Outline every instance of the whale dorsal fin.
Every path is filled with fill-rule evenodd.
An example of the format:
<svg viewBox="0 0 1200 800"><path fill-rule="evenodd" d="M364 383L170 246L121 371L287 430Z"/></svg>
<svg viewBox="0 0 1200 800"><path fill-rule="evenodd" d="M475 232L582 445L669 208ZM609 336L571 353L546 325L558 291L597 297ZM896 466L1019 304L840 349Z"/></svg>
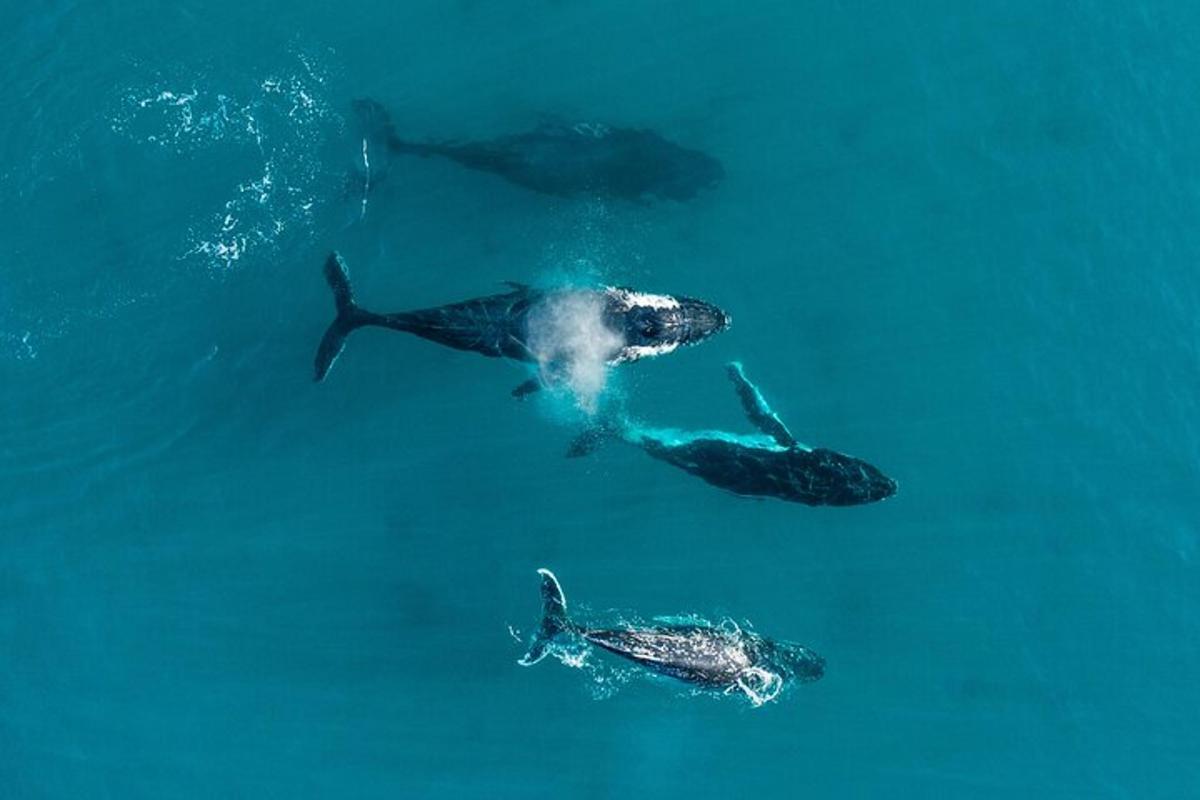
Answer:
<svg viewBox="0 0 1200 800"><path fill-rule="evenodd" d="M515 291L528 291L531 287L527 284L515 281L507 280L500 282L504 285L507 286Z"/></svg>
<svg viewBox="0 0 1200 800"><path fill-rule="evenodd" d="M728 376L733 383L744 410L750 421L764 433L770 436L782 447L799 447L805 450L811 449L797 441L778 416L771 408L759 390L746 376L740 362L730 362L727 366Z"/></svg>

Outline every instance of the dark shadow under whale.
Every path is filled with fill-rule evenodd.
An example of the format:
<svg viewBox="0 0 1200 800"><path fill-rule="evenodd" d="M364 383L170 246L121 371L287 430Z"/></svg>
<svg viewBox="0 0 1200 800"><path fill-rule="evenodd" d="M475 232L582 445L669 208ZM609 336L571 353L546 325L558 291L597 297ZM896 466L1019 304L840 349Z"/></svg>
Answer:
<svg viewBox="0 0 1200 800"><path fill-rule="evenodd" d="M789 684L816 681L824 675L825 660L809 649L797 644L772 640L737 626L707 624L697 621L595 628L579 624L568 617L565 598L559 582L549 569L539 569L544 616L527 652L518 662L525 667L541 661L562 639L572 637L632 663L650 672L677 680L697 688L730 694L742 693L757 707L773 699Z"/></svg>
<svg viewBox="0 0 1200 800"><path fill-rule="evenodd" d="M445 158L473 170L491 173L532 191L560 197L585 196L612 197L640 203L652 197L684 202L715 186L725 175L720 161L698 150L686 148L667 140L651 130L611 127L600 124L544 124L531 131L478 142L415 142L400 137L384 107L374 100L360 99L353 102L364 136L364 162L367 158L367 143L390 154Z"/></svg>

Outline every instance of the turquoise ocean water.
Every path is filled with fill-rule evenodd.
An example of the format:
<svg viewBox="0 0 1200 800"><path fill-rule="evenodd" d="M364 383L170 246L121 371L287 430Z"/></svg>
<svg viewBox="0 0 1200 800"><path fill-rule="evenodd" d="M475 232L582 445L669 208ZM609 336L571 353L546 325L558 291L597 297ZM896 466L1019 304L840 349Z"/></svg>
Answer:
<svg viewBox="0 0 1200 800"><path fill-rule="evenodd" d="M1186 3L964 3L604 2L94 3L10 1L0 9L0 466L0 790L3 798L1193 797L1200 793L1199 368L1200 14ZM521 369L386 332L357 333L326 384L311 383L311 353L333 310L319 268L332 247L345 253L361 297L382 310L437 304L565 273L710 299L733 314L734 328L701 347L623 369L614 381L640 416L657 424L747 430L721 365L741 358L800 439L867 457L901 482L898 497L869 507L824 509L736 499L622 445L573 461L562 456L574 433L548 401L513 402ZM686 205L554 200L443 161L397 161L363 208L346 175L362 158L348 109L354 97L379 98L410 137L489 138L560 118L648 128L722 159L726 181ZM829 660L826 677L760 709L653 681L605 682L549 661L527 670L514 664L538 612L535 567L553 567L571 599L597 608L749 619L761 632L810 645Z"/></svg>

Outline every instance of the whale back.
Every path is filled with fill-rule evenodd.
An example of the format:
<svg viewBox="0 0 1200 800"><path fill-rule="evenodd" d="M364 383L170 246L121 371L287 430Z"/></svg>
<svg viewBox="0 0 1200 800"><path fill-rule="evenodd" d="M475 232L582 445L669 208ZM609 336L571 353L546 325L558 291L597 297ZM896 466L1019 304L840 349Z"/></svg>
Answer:
<svg viewBox="0 0 1200 800"><path fill-rule="evenodd" d="M716 688L732 685L741 672L752 665L750 653L739 635L721 629L698 625L665 625L638 629L615 629L587 631L583 635L587 641L653 671L697 685Z"/></svg>

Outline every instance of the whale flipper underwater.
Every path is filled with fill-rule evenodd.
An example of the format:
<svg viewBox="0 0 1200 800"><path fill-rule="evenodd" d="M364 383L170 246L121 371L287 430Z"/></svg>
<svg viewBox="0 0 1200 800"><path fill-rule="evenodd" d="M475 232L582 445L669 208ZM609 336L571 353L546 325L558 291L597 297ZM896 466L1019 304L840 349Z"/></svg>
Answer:
<svg viewBox="0 0 1200 800"><path fill-rule="evenodd" d="M540 289L510 282L511 291L437 307L385 314L365 310L355 302L347 266L336 252L329 254L324 266L324 275L333 295L336 315L319 343L314 364L314 380L322 381L345 346L346 337L359 327L374 326L410 333L448 347L539 365L542 379L555 377L557 360L566 351L556 339L559 335L578 336L581 329L599 334L604 351L599 354L605 364L614 365L672 352L682 346L696 344L730 327L729 317L716 306L691 298L649 294L618 287L591 289ZM539 379L530 379L512 392L519 397L536 390L541 385Z"/></svg>
<svg viewBox="0 0 1200 800"><path fill-rule="evenodd" d="M824 675L825 659L801 645L771 640L736 626L716 626L698 621L640 626L626 625L614 628L588 628L568 618L565 596L557 579L549 569L538 569L543 607L542 619L528 650L518 663L528 667L542 660L560 640L570 637L601 649L657 675L668 677L698 688L727 694L742 693L756 706L772 701L789 684L819 680Z"/></svg>
<svg viewBox="0 0 1200 800"><path fill-rule="evenodd" d="M812 448L797 441L744 372L740 363L732 362L726 369L749 420L765 435L739 435L718 431L689 432L670 429L643 428L622 417L607 419L585 430L569 445L568 458L590 454L605 439L615 436L642 448L648 454L693 474L710 484L744 497L771 497L811 505L849 506L884 500L897 492L897 483L874 466L858 458L824 448Z"/></svg>
<svg viewBox="0 0 1200 800"><path fill-rule="evenodd" d="M682 202L694 198L701 190L712 188L725 176L720 161L702 152L677 145L648 130L609 127L597 124L544 124L529 132L478 142L413 142L400 137L384 106L372 99L358 99L352 104L366 140L392 154L445 158L473 170L491 173L532 191L560 197L586 195L614 197L640 203L650 196Z"/></svg>

